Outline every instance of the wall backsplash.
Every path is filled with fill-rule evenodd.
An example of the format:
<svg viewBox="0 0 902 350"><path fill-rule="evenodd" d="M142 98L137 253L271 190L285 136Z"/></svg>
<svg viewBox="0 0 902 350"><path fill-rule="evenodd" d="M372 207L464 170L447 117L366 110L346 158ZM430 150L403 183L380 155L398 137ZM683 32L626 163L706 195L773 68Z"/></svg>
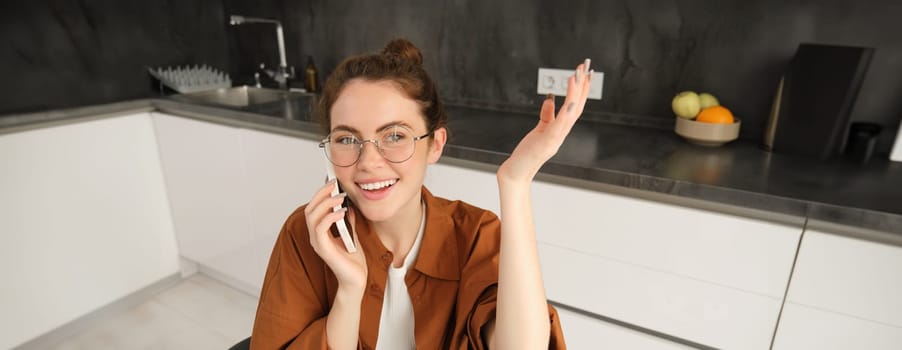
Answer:
<svg viewBox="0 0 902 350"><path fill-rule="evenodd" d="M225 24L221 2L205 0L153 1L134 0L66 1L37 0L33 1L3 1L0 5L0 35L4 48L0 53L0 76L4 77L0 90L0 114L51 109L111 102L153 96L157 94L145 67L151 67L205 63L223 69L228 67L227 47L224 30Z"/></svg>
<svg viewBox="0 0 902 350"><path fill-rule="evenodd" d="M258 63L276 64L273 29L263 26L228 27L225 22L229 14L278 18L285 24L288 61L300 71L311 54L323 78L346 56L378 51L390 38L405 37L417 44L425 54L425 65L439 84L440 92L450 103L513 109L536 108L543 98L535 93L536 67L570 68L585 57L592 57L594 69L605 72L604 100L590 102L587 109L593 113L663 120L672 118L668 102L677 91L689 89L714 93L743 120L743 137L759 140L780 75L800 42L875 47L876 51L851 119L876 122L885 126L877 147L881 153L888 153L902 114L902 37L898 23L902 2L892 0L760 1L683 1L577 0L567 2L506 0L484 1L388 1L265 0L252 2L232 0L58 2L43 0L31 2L3 2L0 35L9 49L0 52L0 70L8 80L0 89L0 114L114 101L155 95L143 67L205 62L231 70L235 81L247 82Z"/></svg>
<svg viewBox="0 0 902 350"><path fill-rule="evenodd" d="M594 112L671 119L670 98L678 91L688 89L713 92L743 120L743 136L759 141L781 73L801 42L874 47L876 52L852 115L854 120L874 121L886 126L877 149L887 153L902 115L902 37L898 15L902 13L902 2L891 0L791 1L772 0L742 1L686 1L576 0L567 2L506 0L486 1L399 1L385 2L312 0L301 2L278 2L285 9L281 17L290 23L290 36L301 45L288 55L315 57L322 71L332 71L342 58L352 54L377 51L392 37L408 37L423 50L427 69L433 74L445 99L458 103L538 106L542 98L535 93L537 67L571 68L584 57L592 57L594 69L605 72L603 101L591 101L587 109Z"/></svg>

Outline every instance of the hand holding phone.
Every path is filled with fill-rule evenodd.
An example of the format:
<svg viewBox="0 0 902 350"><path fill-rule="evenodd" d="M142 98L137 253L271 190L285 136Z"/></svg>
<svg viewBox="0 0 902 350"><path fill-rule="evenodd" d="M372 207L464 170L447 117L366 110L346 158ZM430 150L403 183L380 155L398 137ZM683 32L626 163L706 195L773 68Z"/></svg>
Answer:
<svg viewBox="0 0 902 350"><path fill-rule="evenodd" d="M345 246L346 250L350 253L356 252L356 246L348 228L345 219L343 218L335 222L330 229L333 236L337 236L341 238ZM327 181L330 181L336 178L332 164L326 159L326 165ZM340 184L336 181L331 193L333 197L340 194L341 192ZM343 205L339 205L332 208L333 213L343 208Z"/></svg>

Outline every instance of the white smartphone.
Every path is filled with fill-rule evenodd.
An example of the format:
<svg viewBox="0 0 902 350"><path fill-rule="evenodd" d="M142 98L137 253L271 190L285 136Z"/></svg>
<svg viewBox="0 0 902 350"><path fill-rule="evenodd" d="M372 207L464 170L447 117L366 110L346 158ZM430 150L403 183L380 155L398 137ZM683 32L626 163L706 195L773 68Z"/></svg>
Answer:
<svg viewBox="0 0 902 350"><path fill-rule="evenodd" d="M351 235L344 218L337 221L330 229L333 236L337 236L341 238L345 246L346 250L350 253L356 252L356 246ZM326 165L327 181L330 181L336 178L332 164L326 158ZM336 180L336 186L332 188L331 197L341 193L340 185ZM343 203L332 208L333 212L343 209Z"/></svg>

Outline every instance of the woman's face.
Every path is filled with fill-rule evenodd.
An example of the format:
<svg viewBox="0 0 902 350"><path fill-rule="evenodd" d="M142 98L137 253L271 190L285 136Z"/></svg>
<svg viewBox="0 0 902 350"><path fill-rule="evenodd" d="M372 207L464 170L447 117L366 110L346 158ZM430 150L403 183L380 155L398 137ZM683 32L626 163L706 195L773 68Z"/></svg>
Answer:
<svg viewBox="0 0 902 350"><path fill-rule="evenodd" d="M336 175L344 191L366 218L375 222L386 221L396 217L399 213L413 214L418 207L427 164L435 163L439 158L446 139L446 130L440 127L433 135L415 142L414 153L406 162L394 163L386 160L373 142L365 142L357 163L346 167L334 166ZM412 132L411 138L428 133L425 120L416 101L407 97L392 81L368 81L361 79L355 79L348 82L332 106L330 131L334 134L338 132L352 134L359 140L370 140L377 139L393 126L402 126Z"/></svg>

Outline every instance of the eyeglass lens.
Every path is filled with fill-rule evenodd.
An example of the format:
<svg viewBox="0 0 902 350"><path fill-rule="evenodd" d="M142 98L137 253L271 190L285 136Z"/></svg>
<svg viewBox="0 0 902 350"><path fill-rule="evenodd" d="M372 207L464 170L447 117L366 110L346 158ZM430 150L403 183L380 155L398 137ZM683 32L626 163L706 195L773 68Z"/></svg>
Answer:
<svg viewBox="0 0 902 350"><path fill-rule="evenodd" d="M377 138L369 140L362 140L356 135L350 131L340 130L336 131L329 135L329 141L325 147L326 154L332 163L338 166L349 166L356 163L366 142L372 142L376 145L383 157L390 162L398 163L406 161L413 155L415 148L415 141L412 132L404 126L397 126L392 126L379 133Z"/></svg>

